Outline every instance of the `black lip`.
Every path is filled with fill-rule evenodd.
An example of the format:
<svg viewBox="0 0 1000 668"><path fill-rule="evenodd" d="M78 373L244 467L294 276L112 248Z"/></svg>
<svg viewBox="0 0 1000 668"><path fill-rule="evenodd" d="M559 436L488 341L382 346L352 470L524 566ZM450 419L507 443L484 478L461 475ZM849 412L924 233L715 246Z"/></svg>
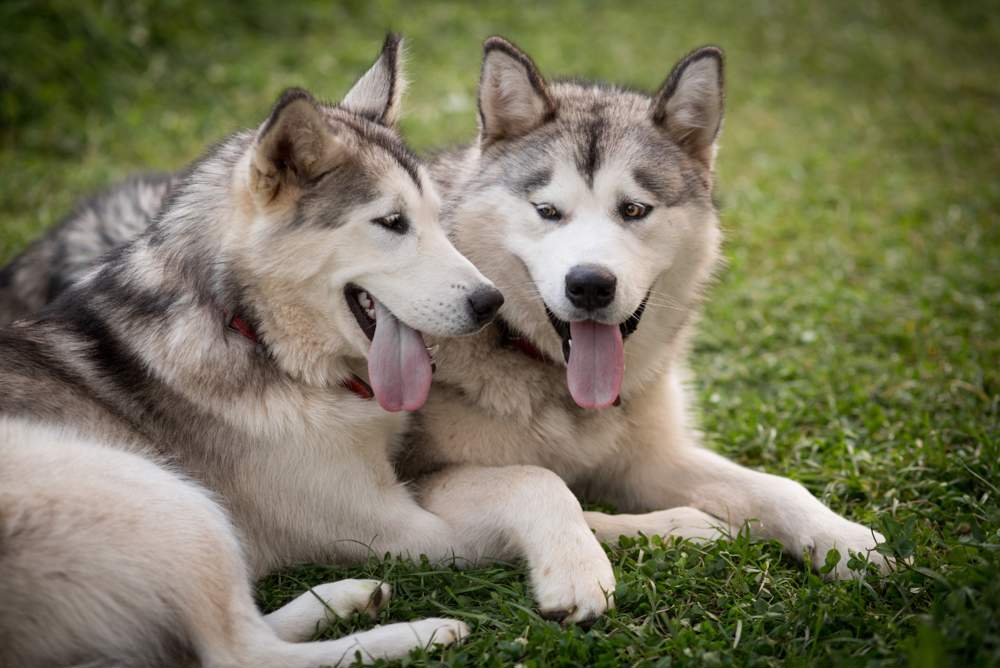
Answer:
<svg viewBox="0 0 1000 668"><path fill-rule="evenodd" d="M357 298L364 289L354 284L347 284L344 289L345 298L350 309L360 327L369 340L373 339L376 328L376 321L370 318L361 306Z"/></svg>
<svg viewBox="0 0 1000 668"><path fill-rule="evenodd" d="M570 326L569 322L559 319L546 305L545 308L548 318L562 341L562 350L564 359L568 364L570 349ZM638 307L629 317L619 324L623 339L626 339L637 330L646 306L649 296L648 292Z"/></svg>

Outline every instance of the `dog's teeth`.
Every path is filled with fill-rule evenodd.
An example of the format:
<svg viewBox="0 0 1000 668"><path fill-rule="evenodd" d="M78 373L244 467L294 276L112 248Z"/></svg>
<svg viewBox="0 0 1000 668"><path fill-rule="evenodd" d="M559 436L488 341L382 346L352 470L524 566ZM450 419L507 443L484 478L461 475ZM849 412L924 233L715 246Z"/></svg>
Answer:
<svg viewBox="0 0 1000 668"><path fill-rule="evenodd" d="M356 298L358 303L362 308L367 316L373 320L375 320L375 312L374 301L366 291L359 291Z"/></svg>

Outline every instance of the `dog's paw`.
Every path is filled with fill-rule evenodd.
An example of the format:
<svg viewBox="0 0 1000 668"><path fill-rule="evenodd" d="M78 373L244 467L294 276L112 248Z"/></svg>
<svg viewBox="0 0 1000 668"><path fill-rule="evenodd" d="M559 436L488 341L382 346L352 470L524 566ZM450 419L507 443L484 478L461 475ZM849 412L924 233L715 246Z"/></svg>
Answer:
<svg viewBox="0 0 1000 668"><path fill-rule="evenodd" d="M470 630L467 624L458 620L443 618L429 618L407 623L415 635L415 643L422 647L439 646L447 646L463 640L469 635Z"/></svg>
<svg viewBox="0 0 1000 668"><path fill-rule="evenodd" d="M851 554L858 554L877 566L882 573L886 573L892 568L893 560L875 550L877 545L885 542L884 536L870 528L850 521L840 517L836 517L808 535L802 537L796 556L807 555L816 569L821 570L827 563L827 556L830 550L836 550L840 557L839 562L825 575L831 579L846 579L858 577L862 574L847 567Z"/></svg>
<svg viewBox="0 0 1000 668"><path fill-rule="evenodd" d="M389 603L391 596L391 587L382 581L367 579L347 579L315 586L300 598L307 599L312 596L315 603L322 606L338 618L348 617L355 613L365 613L373 618Z"/></svg>
<svg viewBox="0 0 1000 668"><path fill-rule="evenodd" d="M568 541L549 550L543 558L532 564L531 578L540 613L547 618L560 620L564 623L590 623L613 607L613 592L616 584L612 566L602 547L590 531L582 531L577 541Z"/></svg>
<svg viewBox="0 0 1000 668"><path fill-rule="evenodd" d="M391 589L388 584L375 580L353 580L349 579L318 585L264 618L279 638L288 642L301 642L307 640L327 626L332 618L345 618L357 612L366 613L374 617L378 611L387 605L391 596Z"/></svg>

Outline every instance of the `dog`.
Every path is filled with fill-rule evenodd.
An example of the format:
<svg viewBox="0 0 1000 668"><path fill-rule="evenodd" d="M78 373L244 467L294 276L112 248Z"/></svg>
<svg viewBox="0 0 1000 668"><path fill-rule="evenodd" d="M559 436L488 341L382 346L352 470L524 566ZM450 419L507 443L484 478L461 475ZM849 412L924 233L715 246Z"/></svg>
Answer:
<svg viewBox="0 0 1000 668"><path fill-rule="evenodd" d="M398 465L404 478L414 479L423 494L436 495L441 473L467 466L490 467L531 464L556 472L582 500L606 502L625 514L585 513L589 525L604 542L641 533L704 540L737 533L748 523L753 536L779 540L789 554L821 567L832 548L841 554L833 576L849 577L848 554L860 553L885 570L891 563L874 548L885 539L878 532L839 516L790 479L746 469L700 446L688 383L687 350L705 288L719 263L720 225L713 197L715 161L724 108L723 52L714 46L697 49L679 61L653 95L599 83L546 81L530 57L510 41L497 37L485 41L478 100L479 134L472 146L439 156L430 166L443 196L442 220L455 244L506 295L497 322L472 338L440 341L433 393L416 420Z"/></svg>
<svg viewBox="0 0 1000 668"><path fill-rule="evenodd" d="M532 467L512 467L497 477L462 470L442 477L439 498L426 494L423 508L396 476L391 460L409 415L427 400L433 368L424 339L474 334L494 317L504 298L450 243L438 223L439 200L429 175L394 130L403 86L399 39L389 36L379 57L338 105L323 104L302 89L285 92L259 128L226 138L166 186L136 180L91 207L148 219L136 237L116 247L37 314L0 330L0 632L0 664L19 666L82 664L102 665L315 666L401 657L414 646L451 643L469 632L459 621L439 618L388 626L326 643L303 643L330 612L339 615L383 606L390 592L377 581L350 581L323 585L265 618L253 606L250 580L280 567L303 562L350 563L386 553L466 561L526 557L541 609L572 621L593 618L612 604L613 574L607 557L584 521L580 504L553 473ZM162 187L162 205L119 206L128 193ZM547 519L530 518L541 502L547 503Z"/></svg>

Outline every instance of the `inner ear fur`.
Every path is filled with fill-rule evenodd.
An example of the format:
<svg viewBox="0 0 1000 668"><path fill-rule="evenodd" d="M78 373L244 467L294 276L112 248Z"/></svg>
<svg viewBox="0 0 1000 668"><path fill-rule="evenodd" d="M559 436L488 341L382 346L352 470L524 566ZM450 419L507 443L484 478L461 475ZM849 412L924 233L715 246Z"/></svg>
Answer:
<svg viewBox="0 0 1000 668"><path fill-rule="evenodd" d="M400 114L401 101L406 87L403 59L403 38L395 34L387 34L380 55L369 69L358 80L344 98L341 106L374 122L392 128L397 125Z"/></svg>
<svg viewBox="0 0 1000 668"><path fill-rule="evenodd" d="M291 186L301 187L332 167L337 160L339 143L334 130L325 118L320 104L306 90L294 88L287 90L280 96L267 120L258 131L253 151L250 179L252 190L273 199L283 188Z"/></svg>
<svg viewBox="0 0 1000 668"><path fill-rule="evenodd" d="M722 50L713 46L706 46L693 51L675 65L669 76L655 95L650 107L652 122L660 127L687 153L711 167L714 156L714 145L721 127L724 105L724 56Z"/></svg>
<svg viewBox="0 0 1000 668"><path fill-rule="evenodd" d="M499 140L523 136L554 117L557 105L548 91L548 87L531 58L512 43L501 37L491 37L485 41L479 91L480 137L483 146Z"/></svg>

